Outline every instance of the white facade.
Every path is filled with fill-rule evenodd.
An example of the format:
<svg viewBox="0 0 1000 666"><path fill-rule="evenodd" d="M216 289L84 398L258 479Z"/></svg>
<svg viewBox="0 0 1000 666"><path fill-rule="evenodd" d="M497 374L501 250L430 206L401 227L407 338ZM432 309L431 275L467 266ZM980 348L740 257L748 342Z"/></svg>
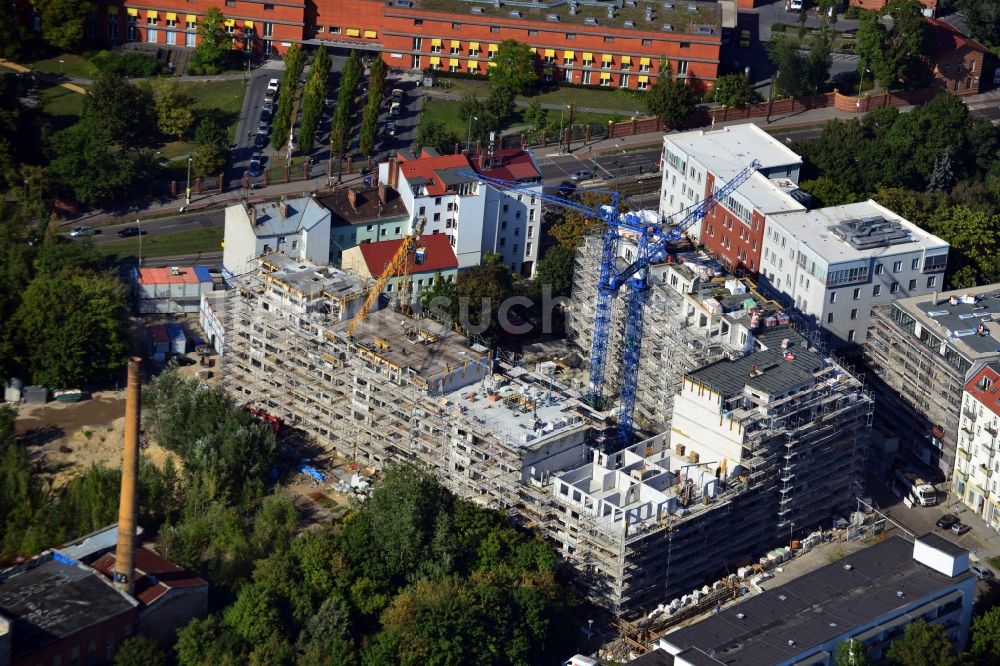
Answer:
<svg viewBox="0 0 1000 666"><path fill-rule="evenodd" d="M1000 372L996 363L983 367L967 385L963 393L959 431L957 435L957 451L954 476L955 494L967 506L995 529L1000 531L1000 459L997 453L1000 442L997 437L1000 430Z"/></svg>
<svg viewBox="0 0 1000 666"><path fill-rule="evenodd" d="M829 333L833 343L864 343L872 307L906 297L931 293L942 288L949 245L873 201L869 201L808 211L790 212L768 216L761 253L761 281ZM889 235L884 242L878 242L880 219L889 225L882 228ZM854 225L847 229L843 226L847 221ZM850 234L843 238L845 228Z"/></svg>
<svg viewBox="0 0 1000 666"><path fill-rule="evenodd" d="M225 299L225 291L210 293L202 293L200 302L199 317L199 323L206 336L206 341L221 357L223 353L225 337L224 317Z"/></svg>
<svg viewBox="0 0 1000 666"><path fill-rule="evenodd" d="M319 265L329 264L331 235L330 225L331 213L308 196L296 199L275 201L252 205L236 204L226 208L223 259L224 268L231 274L238 275L255 269L257 257L274 252L280 252L295 260L306 261Z"/></svg>
<svg viewBox="0 0 1000 666"><path fill-rule="evenodd" d="M802 158L754 124L748 123L710 131L701 130L665 135L661 161L662 173L659 212L662 217L674 216L706 197L709 180L713 179L716 188L729 180L756 159L761 162L760 174L771 180L786 180L797 185ZM701 226L700 221L686 232L694 238L700 238Z"/></svg>

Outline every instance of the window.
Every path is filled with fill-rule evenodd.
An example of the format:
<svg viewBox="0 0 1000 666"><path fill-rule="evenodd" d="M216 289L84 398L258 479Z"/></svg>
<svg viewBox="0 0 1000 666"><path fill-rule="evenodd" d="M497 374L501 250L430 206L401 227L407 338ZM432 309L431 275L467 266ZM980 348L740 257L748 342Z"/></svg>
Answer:
<svg viewBox="0 0 1000 666"><path fill-rule="evenodd" d="M419 211L419 215L423 216L424 214L425 216L426 212L425 206L420 206Z"/></svg>
<svg viewBox="0 0 1000 666"><path fill-rule="evenodd" d="M914 258L911 263L911 270L918 270L920 265L920 259L918 258Z"/></svg>
<svg viewBox="0 0 1000 666"><path fill-rule="evenodd" d="M893 294L898 293L899 289L899 283L897 282L893 282L890 286L890 293Z"/></svg>
<svg viewBox="0 0 1000 666"><path fill-rule="evenodd" d="M837 292L834 291L830 293L830 299L829 301L831 304L836 303L837 297Z"/></svg>
<svg viewBox="0 0 1000 666"><path fill-rule="evenodd" d="M893 266L892 270L894 274L895 273L901 270L902 265L902 261L894 261Z"/></svg>
<svg viewBox="0 0 1000 666"><path fill-rule="evenodd" d="M415 26L419 26L423 25L423 19L414 19L413 23Z"/></svg>
<svg viewBox="0 0 1000 666"><path fill-rule="evenodd" d="M640 90L647 90L649 85L648 81L640 79L637 84L637 89Z"/></svg>
<svg viewBox="0 0 1000 666"><path fill-rule="evenodd" d="M833 323L834 319L834 313L830 312L832 313L828 313L827 318L827 323Z"/></svg>
<svg viewBox="0 0 1000 666"><path fill-rule="evenodd" d="M153 17L147 17L147 25L151 25L155 26L157 23L158 19Z"/></svg>
<svg viewBox="0 0 1000 666"><path fill-rule="evenodd" d="M619 88L629 88L629 75L624 73L619 76Z"/></svg>
<svg viewBox="0 0 1000 666"><path fill-rule="evenodd" d="M452 26L451 26L453 30L457 30L461 29L461 24L459 23L452 23Z"/></svg>
<svg viewBox="0 0 1000 666"><path fill-rule="evenodd" d="M927 278L927 286L928 288L932 288L936 286L936 280L937 276L931 276Z"/></svg>
<svg viewBox="0 0 1000 666"><path fill-rule="evenodd" d="M491 26L490 28L490 32L493 33L499 33L500 31L500 27L498 26Z"/></svg>
<svg viewBox="0 0 1000 666"><path fill-rule="evenodd" d="M314 32L320 34L324 32L324 26L320 25L316 25L318 26L314 26Z"/></svg>
<svg viewBox="0 0 1000 666"><path fill-rule="evenodd" d="M852 320L856 320L858 316L858 309L852 309L850 315L850 319Z"/></svg>
<svg viewBox="0 0 1000 666"><path fill-rule="evenodd" d="M235 6L236 4L236 0L225 0L225 5L228 6Z"/></svg>
<svg viewBox="0 0 1000 666"><path fill-rule="evenodd" d="M534 36L538 36L538 31L536 30L528 30L528 35L529 37Z"/></svg>
<svg viewBox="0 0 1000 666"><path fill-rule="evenodd" d="M917 285L917 280L912 278L909 282L908 286L908 290L912 291L916 289Z"/></svg>
<svg viewBox="0 0 1000 666"><path fill-rule="evenodd" d="M877 297L878 296L880 295L881 291L881 285L874 285L873 288L873 296Z"/></svg>
<svg viewBox="0 0 1000 666"><path fill-rule="evenodd" d="M530 256L532 253L532 249L533 245L532 242L527 242L526 245L526 250L525 248L526 255Z"/></svg>
<svg viewBox="0 0 1000 666"><path fill-rule="evenodd" d="M435 221L440 221L441 216L440 212L436 212L435 214L434 212L433 219Z"/></svg>
<svg viewBox="0 0 1000 666"><path fill-rule="evenodd" d="M331 34L341 34L341 28L338 26L329 26L327 31Z"/></svg>
<svg viewBox="0 0 1000 666"><path fill-rule="evenodd" d="M610 36L605 36L602 40L606 43L611 43L614 41L614 37Z"/></svg>
<svg viewBox="0 0 1000 666"><path fill-rule="evenodd" d="M266 11L273 11L274 9L274 4L266 3L264 3L263 8Z"/></svg>
<svg viewBox="0 0 1000 666"><path fill-rule="evenodd" d="M877 263L875 267L875 275L880 275L884 273L884 268L883 264L879 263Z"/></svg>
<svg viewBox="0 0 1000 666"><path fill-rule="evenodd" d="M505 247L505 245L506 239L502 237L500 239L499 246L501 247Z"/></svg>
<svg viewBox="0 0 1000 666"><path fill-rule="evenodd" d="M453 55L459 55L460 53L460 47L458 46L453 45L450 50L450 54Z"/></svg>
<svg viewBox="0 0 1000 666"><path fill-rule="evenodd" d="M519 247L520 246L516 243L514 243L512 249L513 253L516 255L518 251Z"/></svg>
<svg viewBox="0 0 1000 666"><path fill-rule="evenodd" d="M856 330L852 329L848 331L848 341L852 343L855 339L855 331Z"/></svg>
<svg viewBox="0 0 1000 666"><path fill-rule="evenodd" d="M688 74L688 61L678 61L677 74Z"/></svg>
<svg viewBox="0 0 1000 666"><path fill-rule="evenodd" d="M576 38L576 34L572 33L567 33L564 37L568 40L575 40Z"/></svg>
<svg viewBox="0 0 1000 666"><path fill-rule="evenodd" d="M642 39L641 44L644 46L651 46L652 44L652 40L650 39Z"/></svg>
<svg viewBox="0 0 1000 666"><path fill-rule="evenodd" d="M176 27L177 25L177 20L175 19L167 19L166 22L167 27Z"/></svg>
<svg viewBox="0 0 1000 666"><path fill-rule="evenodd" d="M440 197L436 197L435 200L435 205L440 205L442 202L442 198Z"/></svg>
<svg viewBox="0 0 1000 666"><path fill-rule="evenodd" d="M474 57L478 57L480 52L480 50L477 45L474 49L471 45L469 51L469 56Z"/></svg>

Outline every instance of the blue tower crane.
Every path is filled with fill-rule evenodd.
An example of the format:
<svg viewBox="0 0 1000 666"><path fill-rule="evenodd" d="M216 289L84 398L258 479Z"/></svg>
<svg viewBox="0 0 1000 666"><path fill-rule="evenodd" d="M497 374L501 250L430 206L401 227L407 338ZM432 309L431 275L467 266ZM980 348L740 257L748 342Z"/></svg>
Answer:
<svg viewBox="0 0 1000 666"><path fill-rule="evenodd" d="M602 405L608 345L612 316L611 300L618 289L628 283L629 289L624 344L621 397L617 432L620 444L626 446L631 443L646 299L649 291L648 266L665 260L669 244L680 239L685 231L708 214L719 199L723 199L741 186L762 165L757 159L753 161L710 196L687 209L688 213L680 222L668 229L658 225L643 224L638 216L619 214L619 193L611 191L612 205L591 207L569 199L535 191L531 185L490 177L471 171L461 171L459 175L471 177L500 189L520 191L560 207L576 211L590 218L602 220L606 225L603 240L591 357L591 368L588 398L596 406ZM616 269L621 230L638 234L636 259L620 272Z"/></svg>

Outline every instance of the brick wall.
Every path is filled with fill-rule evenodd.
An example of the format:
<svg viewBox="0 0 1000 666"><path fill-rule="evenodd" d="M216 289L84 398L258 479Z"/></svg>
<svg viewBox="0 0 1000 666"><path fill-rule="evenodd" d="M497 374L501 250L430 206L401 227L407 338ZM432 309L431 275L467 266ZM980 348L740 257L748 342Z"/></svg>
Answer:
<svg viewBox="0 0 1000 666"><path fill-rule="evenodd" d="M130 608L124 613L99 624L85 628L76 633L18 660L12 662L12 666L36 666L40 664L51 664L55 657L59 656L63 665L73 664L73 656L76 655L76 664L99 663L110 661L114 654L108 654L108 645L110 641L113 653L125 638L131 634L137 620L135 608ZM91 662L87 659L93 646L96 662Z"/></svg>
<svg viewBox="0 0 1000 666"><path fill-rule="evenodd" d="M138 631L154 640L164 648L170 648L177 640L176 632L195 617L203 618L207 615L208 597L208 585L171 589L151 605L140 610Z"/></svg>

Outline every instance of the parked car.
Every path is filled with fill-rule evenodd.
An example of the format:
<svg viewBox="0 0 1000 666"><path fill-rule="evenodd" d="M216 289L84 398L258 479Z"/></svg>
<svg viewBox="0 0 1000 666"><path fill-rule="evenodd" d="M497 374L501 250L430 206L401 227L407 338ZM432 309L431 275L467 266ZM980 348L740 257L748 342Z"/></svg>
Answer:
<svg viewBox="0 0 1000 666"><path fill-rule="evenodd" d="M386 133L390 136L395 136L397 132L397 125L393 122L389 122L386 126Z"/></svg>
<svg viewBox="0 0 1000 666"><path fill-rule="evenodd" d="M258 177L263 173L262 166L262 160L261 155L257 154L251 157L249 164L248 171L249 176L254 177Z"/></svg>
<svg viewBox="0 0 1000 666"><path fill-rule="evenodd" d="M390 107L389 112L389 116L393 117L399 115L401 111L401 104L397 102L393 102Z"/></svg>
<svg viewBox="0 0 1000 666"><path fill-rule="evenodd" d="M269 113L269 114L274 112L274 104L273 100L265 100L262 106L262 111Z"/></svg>
<svg viewBox="0 0 1000 666"><path fill-rule="evenodd" d="M269 133L270 126L268 122L264 120L261 120L258 125L257 132L266 134Z"/></svg>
<svg viewBox="0 0 1000 666"><path fill-rule="evenodd" d="M951 514L945 514L938 519L936 523L937 527L944 529L949 529L956 523L960 520L955 516Z"/></svg>
<svg viewBox="0 0 1000 666"><path fill-rule="evenodd" d="M594 176L594 172L587 170L579 170L571 174L571 180L575 182L579 182L585 180L592 179Z"/></svg>
<svg viewBox="0 0 1000 666"><path fill-rule="evenodd" d="M396 88L391 91L391 98L392 102L399 103L403 100L404 92L402 89Z"/></svg>
<svg viewBox="0 0 1000 666"><path fill-rule="evenodd" d="M995 576L993 571L980 565L970 565L969 570L980 580L992 580Z"/></svg>
<svg viewBox="0 0 1000 666"><path fill-rule="evenodd" d="M959 521L952 525L951 530L954 534L958 535L962 535L970 531L971 527L964 523Z"/></svg>
<svg viewBox="0 0 1000 666"><path fill-rule="evenodd" d="M136 227L131 226L118 230L116 233L118 237L124 238L136 236L140 235L140 230Z"/></svg>
<svg viewBox="0 0 1000 666"><path fill-rule="evenodd" d="M749 29L742 29L740 32L739 46L742 48L747 48L750 44L751 33Z"/></svg>
<svg viewBox="0 0 1000 666"><path fill-rule="evenodd" d="M95 232L94 228L88 225L81 225L73 228L69 235L72 237L78 237L90 235L93 235Z"/></svg>
<svg viewBox="0 0 1000 666"><path fill-rule="evenodd" d="M567 195L572 194L576 191L577 187L575 183L568 181L562 181L558 187L558 191L562 194Z"/></svg>
<svg viewBox="0 0 1000 666"><path fill-rule="evenodd" d="M788 7L789 10L798 12L803 10L804 3L803 0L789 0Z"/></svg>
<svg viewBox="0 0 1000 666"><path fill-rule="evenodd" d="M265 133L257 133L254 144L256 148L261 149L265 148L268 145L269 141L268 135Z"/></svg>
<svg viewBox="0 0 1000 666"><path fill-rule="evenodd" d="M267 92L277 93L279 88L280 83L278 79L273 78L269 80L267 87Z"/></svg>

